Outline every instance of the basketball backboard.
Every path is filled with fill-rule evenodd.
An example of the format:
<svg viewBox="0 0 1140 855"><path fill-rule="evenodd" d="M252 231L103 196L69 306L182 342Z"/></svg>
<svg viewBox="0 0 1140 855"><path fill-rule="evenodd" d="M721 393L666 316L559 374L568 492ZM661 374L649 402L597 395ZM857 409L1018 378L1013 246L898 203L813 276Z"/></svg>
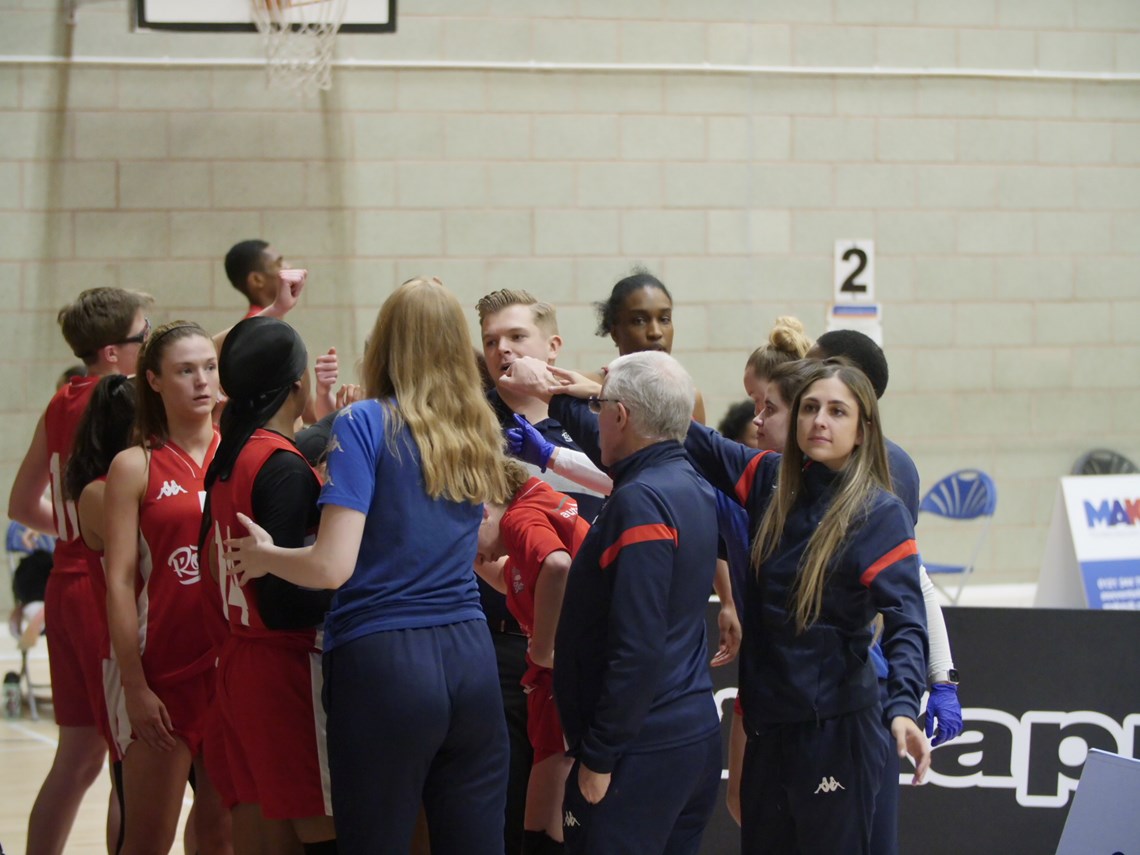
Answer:
<svg viewBox="0 0 1140 855"><path fill-rule="evenodd" d="M134 27L139 30L169 30L195 32L255 32L256 28L251 10L251 0L134 0ZM347 0L341 32L394 32L396 28L396 0ZM293 0L293 4L312 3L318 0ZM289 0L278 0L278 5L285 6Z"/></svg>

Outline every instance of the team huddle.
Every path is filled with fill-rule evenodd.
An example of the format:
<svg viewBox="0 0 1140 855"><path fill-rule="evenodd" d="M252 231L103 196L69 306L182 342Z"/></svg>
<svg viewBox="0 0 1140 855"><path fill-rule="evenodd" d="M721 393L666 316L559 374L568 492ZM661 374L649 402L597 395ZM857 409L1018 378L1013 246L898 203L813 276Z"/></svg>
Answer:
<svg viewBox="0 0 1140 855"><path fill-rule="evenodd" d="M620 355L596 375L557 367L561 344L554 307L521 290L496 290L477 303L482 347L472 346L464 308L437 278L407 280L383 302L359 366L360 384L341 384L335 349L314 359L284 316L294 310L306 278L263 241L241 241L225 257L228 278L251 303L245 320L216 335L185 319L150 328L150 296L114 287L86 290L58 313L63 336L88 373L63 385L46 409L12 487L9 516L59 539L44 601L59 749L29 818L28 853L62 851L83 795L110 756L113 780L106 839L109 853L167 853L173 845L188 779L195 790L185 847L204 853L697 853L719 796L723 751L710 670L739 658L739 690L729 748L728 802L745 853L896 853L899 758L910 755L920 783L935 746L961 731L956 679L942 615L915 543L919 476L906 452L885 438L877 407L888 377L882 350L860 333L832 332L811 343L796 320L782 317L743 370L754 417L735 430L704 427L704 399L671 351L673 302L664 284L644 271L621 280L598 306L599 334L612 337ZM705 615L712 592L719 598L719 635L710 661Z"/></svg>

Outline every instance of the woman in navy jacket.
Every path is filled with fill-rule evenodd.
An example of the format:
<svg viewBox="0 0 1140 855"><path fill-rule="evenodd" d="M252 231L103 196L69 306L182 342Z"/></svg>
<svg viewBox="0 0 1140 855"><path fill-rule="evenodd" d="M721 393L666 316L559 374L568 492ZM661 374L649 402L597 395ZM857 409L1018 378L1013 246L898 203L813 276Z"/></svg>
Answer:
<svg viewBox="0 0 1140 855"><path fill-rule="evenodd" d="M740 660L741 698L748 737L742 780L742 852L869 852L871 818L890 739L883 729L876 671L868 653L874 614L883 614L883 645L891 670L886 713L899 755L909 753L916 761L918 783L929 765L930 746L915 722L925 684L926 630L912 519L902 503L892 492L875 396L867 378L850 364L828 361L810 369L792 407L785 455L752 450L693 423L685 447L707 479L745 506L754 536L753 567L744 595L746 632Z"/></svg>

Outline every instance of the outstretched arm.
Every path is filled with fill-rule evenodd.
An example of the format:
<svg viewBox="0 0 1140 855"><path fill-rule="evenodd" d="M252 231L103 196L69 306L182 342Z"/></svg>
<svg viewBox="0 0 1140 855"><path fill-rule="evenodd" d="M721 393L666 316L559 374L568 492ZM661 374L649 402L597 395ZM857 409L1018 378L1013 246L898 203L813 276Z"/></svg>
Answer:
<svg viewBox="0 0 1140 855"><path fill-rule="evenodd" d="M316 541L310 546L292 549L275 546L269 533L243 514L238 514L237 519L251 533L246 537L226 540L225 559L229 562L231 571L239 575L239 585L270 573L299 586L321 589L337 589L349 579L353 573L363 534L366 517L361 511L327 504L322 512Z"/></svg>

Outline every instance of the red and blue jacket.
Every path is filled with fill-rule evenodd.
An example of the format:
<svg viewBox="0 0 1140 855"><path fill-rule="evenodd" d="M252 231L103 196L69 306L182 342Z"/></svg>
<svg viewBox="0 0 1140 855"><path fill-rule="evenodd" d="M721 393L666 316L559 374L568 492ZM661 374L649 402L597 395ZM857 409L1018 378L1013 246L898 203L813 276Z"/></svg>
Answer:
<svg viewBox="0 0 1140 855"><path fill-rule="evenodd" d="M800 562L810 539L831 503L839 474L810 462L804 471L804 490L791 509L777 550L756 573L746 575L744 637L739 661L740 693L747 729L755 732L761 725L819 720L871 707L880 699L877 674L869 653L872 637L871 624L877 612L884 616L883 649L890 667L885 715L917 718L925 683L927 643L924 603L919 582L919 561L910 512L894 494L882 489L873 494L863 514L854 521L829 568L819 620L799 633L790 604ZM694 422L684 445L697 467L714 486L736 499L747 510L753 538L774 491L781 455L750 449Z"/></svg>
<svg viewBox="0 0 1140 855"><path fill-rule="evenodd" d="M692 466L679 442L664 441L640 450L609 467L615 487L580 547L569 572L555 646L554 692L570 753L595 772L610 773L622 756L684 746L706 739L720 729L707 662L705 611L715 571L717 532L714 491ZM582 442L582 432L597 432L596 420L581 401L561 405L558 418L583 447L596 447L596 441Z"/></svg>

